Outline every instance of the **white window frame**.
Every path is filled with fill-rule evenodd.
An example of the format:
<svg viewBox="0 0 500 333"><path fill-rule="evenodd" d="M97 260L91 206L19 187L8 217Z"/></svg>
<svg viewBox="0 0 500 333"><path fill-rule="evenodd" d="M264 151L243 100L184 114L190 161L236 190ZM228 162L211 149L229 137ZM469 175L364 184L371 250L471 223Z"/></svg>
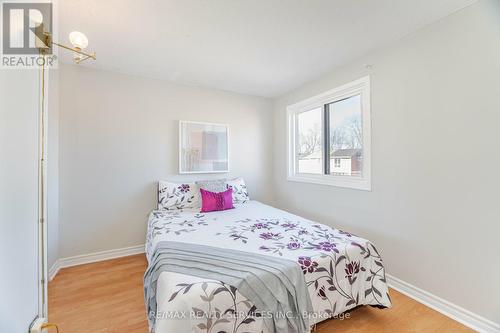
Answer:
<svg viewBox="0 0 500 333"><path fill-rule="evenodd" d="M369 191L371 191L371 116L370 77L366 76L341 86L287 107L287 180L348 188ZM356 95L361 95L363 142L363 177L336 176L325 174L323 169L322 174L312 174L298 173L298 160L297 115L317 108L324 107L324 105L333 103Z"/></svg>

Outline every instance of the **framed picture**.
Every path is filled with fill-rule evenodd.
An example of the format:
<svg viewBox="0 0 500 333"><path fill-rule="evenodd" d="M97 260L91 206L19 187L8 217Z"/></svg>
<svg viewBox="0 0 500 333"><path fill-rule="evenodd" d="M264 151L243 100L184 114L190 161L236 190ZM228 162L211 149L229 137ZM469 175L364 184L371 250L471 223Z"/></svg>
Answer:
<svg viewBox="0 0 500 333"><path fill-rule="evenodd" d="M200 173L224 173L229 172L229 157L228 134L228 125L224 124L220 124L186 121L179 121L179 171L181 174Z"/></svg>

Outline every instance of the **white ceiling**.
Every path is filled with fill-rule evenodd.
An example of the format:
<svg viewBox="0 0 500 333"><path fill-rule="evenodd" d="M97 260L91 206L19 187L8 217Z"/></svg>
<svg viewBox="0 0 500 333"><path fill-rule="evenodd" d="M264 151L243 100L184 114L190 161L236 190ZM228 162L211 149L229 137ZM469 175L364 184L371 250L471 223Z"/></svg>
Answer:
<svg viewBox="0 0 500 333"><path fill-rule="evenodd" d="M58 25L60 41L67 42L68 33L74 30L83 31L90 40L89 49L97 52L98 62L86 61L85 66L189 84L212 87L247 94L270 97L278 96L294 88L378 47L396 40L416 30L476 1L472 0L162 0L60 0L58 4ZM70 56L65 52L60 52L63 62L71 62Z"/></svg>

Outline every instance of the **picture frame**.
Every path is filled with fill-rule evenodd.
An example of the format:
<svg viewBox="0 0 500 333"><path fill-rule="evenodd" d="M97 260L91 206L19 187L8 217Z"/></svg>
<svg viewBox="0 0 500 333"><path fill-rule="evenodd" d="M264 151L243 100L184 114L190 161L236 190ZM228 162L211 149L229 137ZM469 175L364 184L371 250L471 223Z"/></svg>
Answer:
<svg viewBox="0 0 500 333"><path fill-rule="evenodd" d="M229 126L226 124L179 120L179 174L229 173Z"/></svg>

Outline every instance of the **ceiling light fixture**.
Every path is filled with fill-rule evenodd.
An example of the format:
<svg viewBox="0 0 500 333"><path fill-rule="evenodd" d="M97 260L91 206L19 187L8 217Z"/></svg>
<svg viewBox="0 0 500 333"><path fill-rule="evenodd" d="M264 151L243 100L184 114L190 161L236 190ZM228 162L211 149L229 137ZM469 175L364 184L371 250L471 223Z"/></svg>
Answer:
<svg viewBox="0 0 500 333"><path fill-rule="evenodd" d="M74 31L69 34L69 39L74 48L77 52L74 52L74 60L77 64L89 58L80 52L87 47L88 45L88 38L83 33L76 31Z"/></svg>
<svg viewBox="0 0 500 333"><path fill-rule="evenodd" d="M89 41L85 34L78 31L74 31L69 34L69 40L72 46L72 47L57 43L53 41L51 33L45 32L42 24L41 24L35 28L35 34L38 38L37 39L37 46L41 54L44 55L49 52L46 51L51 49L54 44L59 47L73 52L73 58L75 63L78 64L88 59L96 60L96 53L89 53L83 50L88 47Z"/></svg>

